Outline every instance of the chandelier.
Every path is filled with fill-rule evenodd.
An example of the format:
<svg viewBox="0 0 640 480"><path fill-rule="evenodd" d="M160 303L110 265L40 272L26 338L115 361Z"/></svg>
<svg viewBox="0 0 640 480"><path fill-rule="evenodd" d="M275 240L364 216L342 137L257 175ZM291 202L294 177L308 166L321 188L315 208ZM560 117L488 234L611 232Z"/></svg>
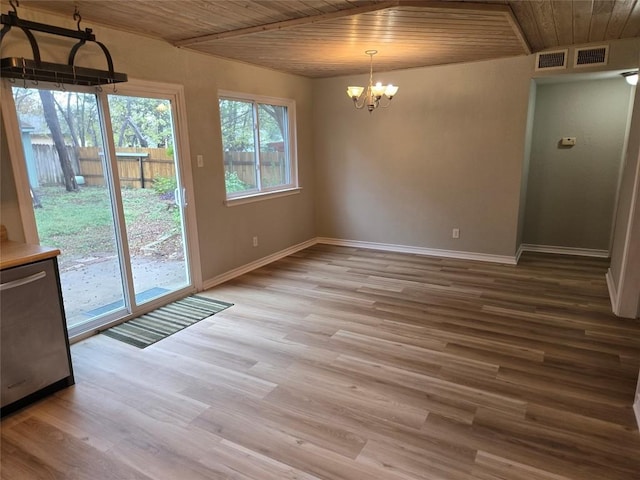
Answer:
<svg viewBox="0 0 640 480"><path fill-rule="evenodd" d="M373 56L378 53L377 50L368 50L364 53L370 56L370 74L369 83L366 88L358 86L349 86L347 89L347 94L353 101L355 108L361 109L366 106L369 112L379 107L385 108L389 106L389 102L397 92L399 87L391 84L384 86L379 82L374 85L372 76L373 68ZM382 103L383 97L386 97L387 101Z"/></svg>

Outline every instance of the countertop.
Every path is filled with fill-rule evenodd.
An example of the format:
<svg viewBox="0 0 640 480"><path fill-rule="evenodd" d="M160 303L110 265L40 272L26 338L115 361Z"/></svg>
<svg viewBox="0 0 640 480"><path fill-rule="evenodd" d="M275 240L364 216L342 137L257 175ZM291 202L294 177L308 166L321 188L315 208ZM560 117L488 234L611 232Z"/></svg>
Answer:
<svg viewBox="0 0 640 480"><path fill-rule="evenodd" d="M24 243L6 240L6 230L2 227L0 236L1 240L0 245L0 269L9 268L55 257L60 254L60 250L56 248L46 247Z"/></svg>

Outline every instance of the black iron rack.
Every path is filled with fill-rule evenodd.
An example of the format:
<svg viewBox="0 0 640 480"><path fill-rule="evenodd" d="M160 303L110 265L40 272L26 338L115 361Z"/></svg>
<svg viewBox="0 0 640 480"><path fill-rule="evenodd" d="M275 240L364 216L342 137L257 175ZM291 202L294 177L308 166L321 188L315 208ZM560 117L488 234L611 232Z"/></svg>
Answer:
<svg viewBox="0 0 640 480"><path fill-rule="evenodd" d="M115 72L111 55L105 45L97 40L91 29L80 30L80 17L76 12L73 17L78 19L78 30L74 30L20 19L15 10L1 15L1 22L4 26L0 32L0 45L5 35L14 27L21 29L29 41L33 55L33 60L20 57L7 57L0 60L0 77L34 81L53 82L59 84L69 84L89 86L94 86L124 82L128 80L126 74ZM70 50L67 65L41 61L40 50L33 31L80 40ZM94 42L100 47L107 60L108 70L103 70L75 66L74 62L77 51L88 42Z"/></svg>

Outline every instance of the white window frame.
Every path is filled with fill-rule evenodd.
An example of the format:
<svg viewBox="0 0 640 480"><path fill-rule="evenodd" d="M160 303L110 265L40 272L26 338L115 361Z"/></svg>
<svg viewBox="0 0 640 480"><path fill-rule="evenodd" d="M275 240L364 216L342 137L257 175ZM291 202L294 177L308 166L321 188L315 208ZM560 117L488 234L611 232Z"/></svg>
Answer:
<svg viewBox="0 0 640 480"><path fill-rule="evenodd" d="M300 193L300 187L298 181L297 149L295 100L223 90L218 90L218 107L220 100L234 100L252 103L255 111L259 104L282 106L287 108L287 128L285 145L289 162L289 183L267 188L260 187L260 151L257 124L254 123L255 166L258 171L257 176L258 188L248 191L228 193L225 186L225 205L231 206ZM224 162L224 145L221 140L222 146L222 157ZM222 122L219 110L218 113L219 118ZM254 122L257 117L254 112Z"/></svg>

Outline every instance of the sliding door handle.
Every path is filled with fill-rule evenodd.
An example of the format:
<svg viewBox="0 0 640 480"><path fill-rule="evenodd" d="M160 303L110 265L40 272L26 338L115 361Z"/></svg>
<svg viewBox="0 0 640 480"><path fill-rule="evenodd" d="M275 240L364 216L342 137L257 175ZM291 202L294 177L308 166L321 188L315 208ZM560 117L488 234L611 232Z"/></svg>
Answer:
<svg viewBox="0 0 640 480"><path fill-rule="evenodd" d="M175 204L183 208L187 206L187 203L186 188L176 188L174 191Z"/></svg>

